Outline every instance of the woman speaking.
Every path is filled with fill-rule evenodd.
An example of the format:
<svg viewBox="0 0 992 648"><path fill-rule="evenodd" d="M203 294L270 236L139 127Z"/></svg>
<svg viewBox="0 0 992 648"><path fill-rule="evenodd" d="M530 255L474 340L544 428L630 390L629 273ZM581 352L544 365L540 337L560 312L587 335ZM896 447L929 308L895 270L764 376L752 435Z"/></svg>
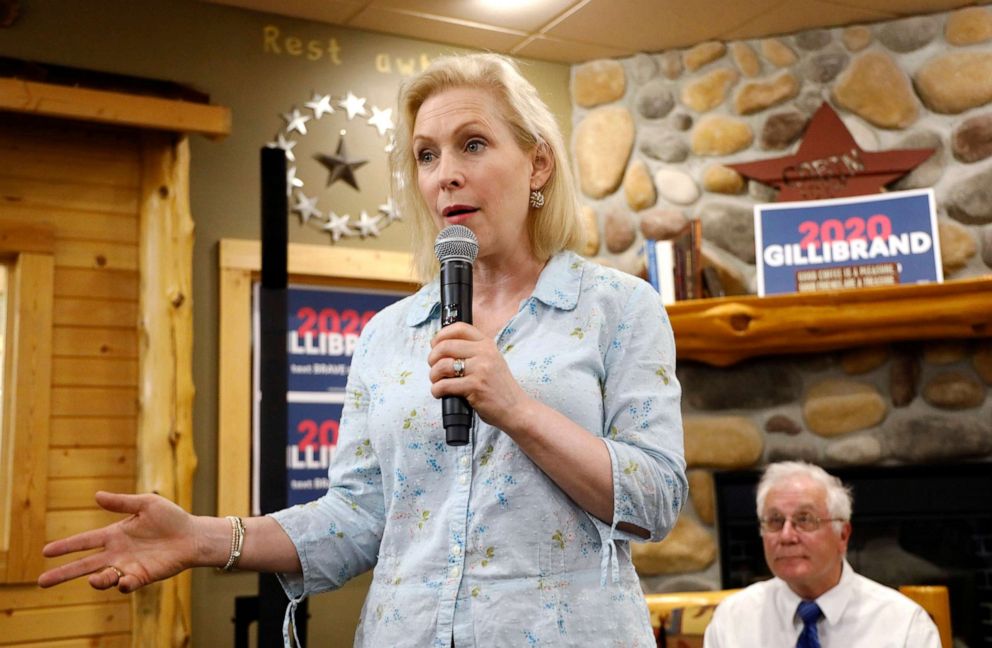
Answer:
<svg viewBox="0 0 992 648"><path fill-rule="evenodd" d="M354 644L361 647L588 646L654 646L647 609L630 557L629 541L662 539L673 526L687 494L678 384L672 330L658 295L642 280L589 262L572 251L580 244L577 201L562 136L548 108L512 62L498 55L480 54L441 58L401 89L396 147L391 155L394 200L413 227L414 257L424 284L417 293L381 311L365 328L353 359L328 493L311 503L253 519L195 517L156 495L97 494L101 507L130 515L118 523L48 544L47 557L93 549L98 551L42 574L38 583L45 587L88 574L91 586L131 591L194 566L210 566L278 572L293 607L302 597L337 587L371 567L375 570ZM449 224L469 228L479 243L473 268L472 322L443 325L434 238ZM446 444L439 398L463 397L474 411L468 444Z"/></svg>

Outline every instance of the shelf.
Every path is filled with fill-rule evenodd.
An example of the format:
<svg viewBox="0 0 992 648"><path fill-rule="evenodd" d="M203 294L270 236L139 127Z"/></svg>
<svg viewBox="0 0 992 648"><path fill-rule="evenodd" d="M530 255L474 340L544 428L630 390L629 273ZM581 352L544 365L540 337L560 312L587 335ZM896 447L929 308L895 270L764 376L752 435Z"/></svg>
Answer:
<svg viewBox="0 0 992 648"><path fill-rule="evenodd" d="M111 91L73 87L9 78L0 78L0 110L118 125L171 131L200 133L213 138L220 138L229 134L231 129L230 109L225 107Z"/></svg>
<svg viewBox="0 0 992 648"><path fill-rule="evenodd" d="M906 285L761 297L739 296L678 302L667 307L674 331L679 360L695 360L718 366L726 366L747 358L765 355L819 352L895 341L992 336L992 275L935 284Z"/></svg>

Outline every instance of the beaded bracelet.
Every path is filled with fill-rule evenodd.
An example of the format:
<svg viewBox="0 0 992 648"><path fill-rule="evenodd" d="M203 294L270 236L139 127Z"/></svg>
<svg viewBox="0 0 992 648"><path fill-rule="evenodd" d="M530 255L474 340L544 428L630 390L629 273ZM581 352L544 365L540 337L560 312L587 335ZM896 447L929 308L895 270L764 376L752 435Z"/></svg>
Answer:
<svg viewBox="0 0 992 648"><path fill-rule="evenodd" d="M236 568L242 553L245 535L245 527L241 518L236 516L226 516L231 523L232 529L232 534L230 554L226 564L221 569L221 571L228 572L232 571Z"/></svg>

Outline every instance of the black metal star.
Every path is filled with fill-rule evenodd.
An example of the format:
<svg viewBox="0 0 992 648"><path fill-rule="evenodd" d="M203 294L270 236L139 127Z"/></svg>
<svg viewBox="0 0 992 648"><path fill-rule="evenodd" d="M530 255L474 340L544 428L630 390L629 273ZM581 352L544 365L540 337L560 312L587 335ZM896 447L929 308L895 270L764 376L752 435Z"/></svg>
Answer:
<svg viewBox="0 0 992 648"><path fill-rule="evenodd" d="M328 169L329 173L326 185L328 187L339 180L343 180L356 190L360 191L354 172L369 161L365 159L350 159L347 154L344 136L344 132L342 131L335 154L317 154L313 157Z"/></svg>

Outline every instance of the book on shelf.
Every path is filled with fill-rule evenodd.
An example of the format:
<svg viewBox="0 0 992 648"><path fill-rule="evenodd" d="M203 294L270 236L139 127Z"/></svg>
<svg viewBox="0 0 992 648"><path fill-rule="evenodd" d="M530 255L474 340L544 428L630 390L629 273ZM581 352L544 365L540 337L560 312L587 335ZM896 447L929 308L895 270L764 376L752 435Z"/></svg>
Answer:
<svg viewBox="0 0 992 648"><path fill-rule="evenodd" d="M681 271L676 278L676 285L681 288L679 299L698 299L702 297L701 251L702 232L700 220L691 220L685 231L674 240L674 246L678 259L677 266Z"/></svg>
<svg viewBox="0 0 992 648"><path fill-rule="evenodd" d="M676 302L675 267L674 245L672 240L649 240L645 241L646 262L649 282L662 297L663 303L667 305Z"/></svg>
<svg viewBox="0 0 992 648"><path fill-rule="evenodd" d="M706 266L702 268L703 291L704 297L716 298L726 296L726 292L722 282L716 269L711 266Z"/></svg>
<svg viewBox="0 0 992 648"><path fill-rule="evenodd" d="M646 240L645 247L649 282L662 295L663 303L668 304L687 299L697 299L703 297L703 287L701 267L701 223L697 220L692 220L684 231L671 240Z"/></svg>

